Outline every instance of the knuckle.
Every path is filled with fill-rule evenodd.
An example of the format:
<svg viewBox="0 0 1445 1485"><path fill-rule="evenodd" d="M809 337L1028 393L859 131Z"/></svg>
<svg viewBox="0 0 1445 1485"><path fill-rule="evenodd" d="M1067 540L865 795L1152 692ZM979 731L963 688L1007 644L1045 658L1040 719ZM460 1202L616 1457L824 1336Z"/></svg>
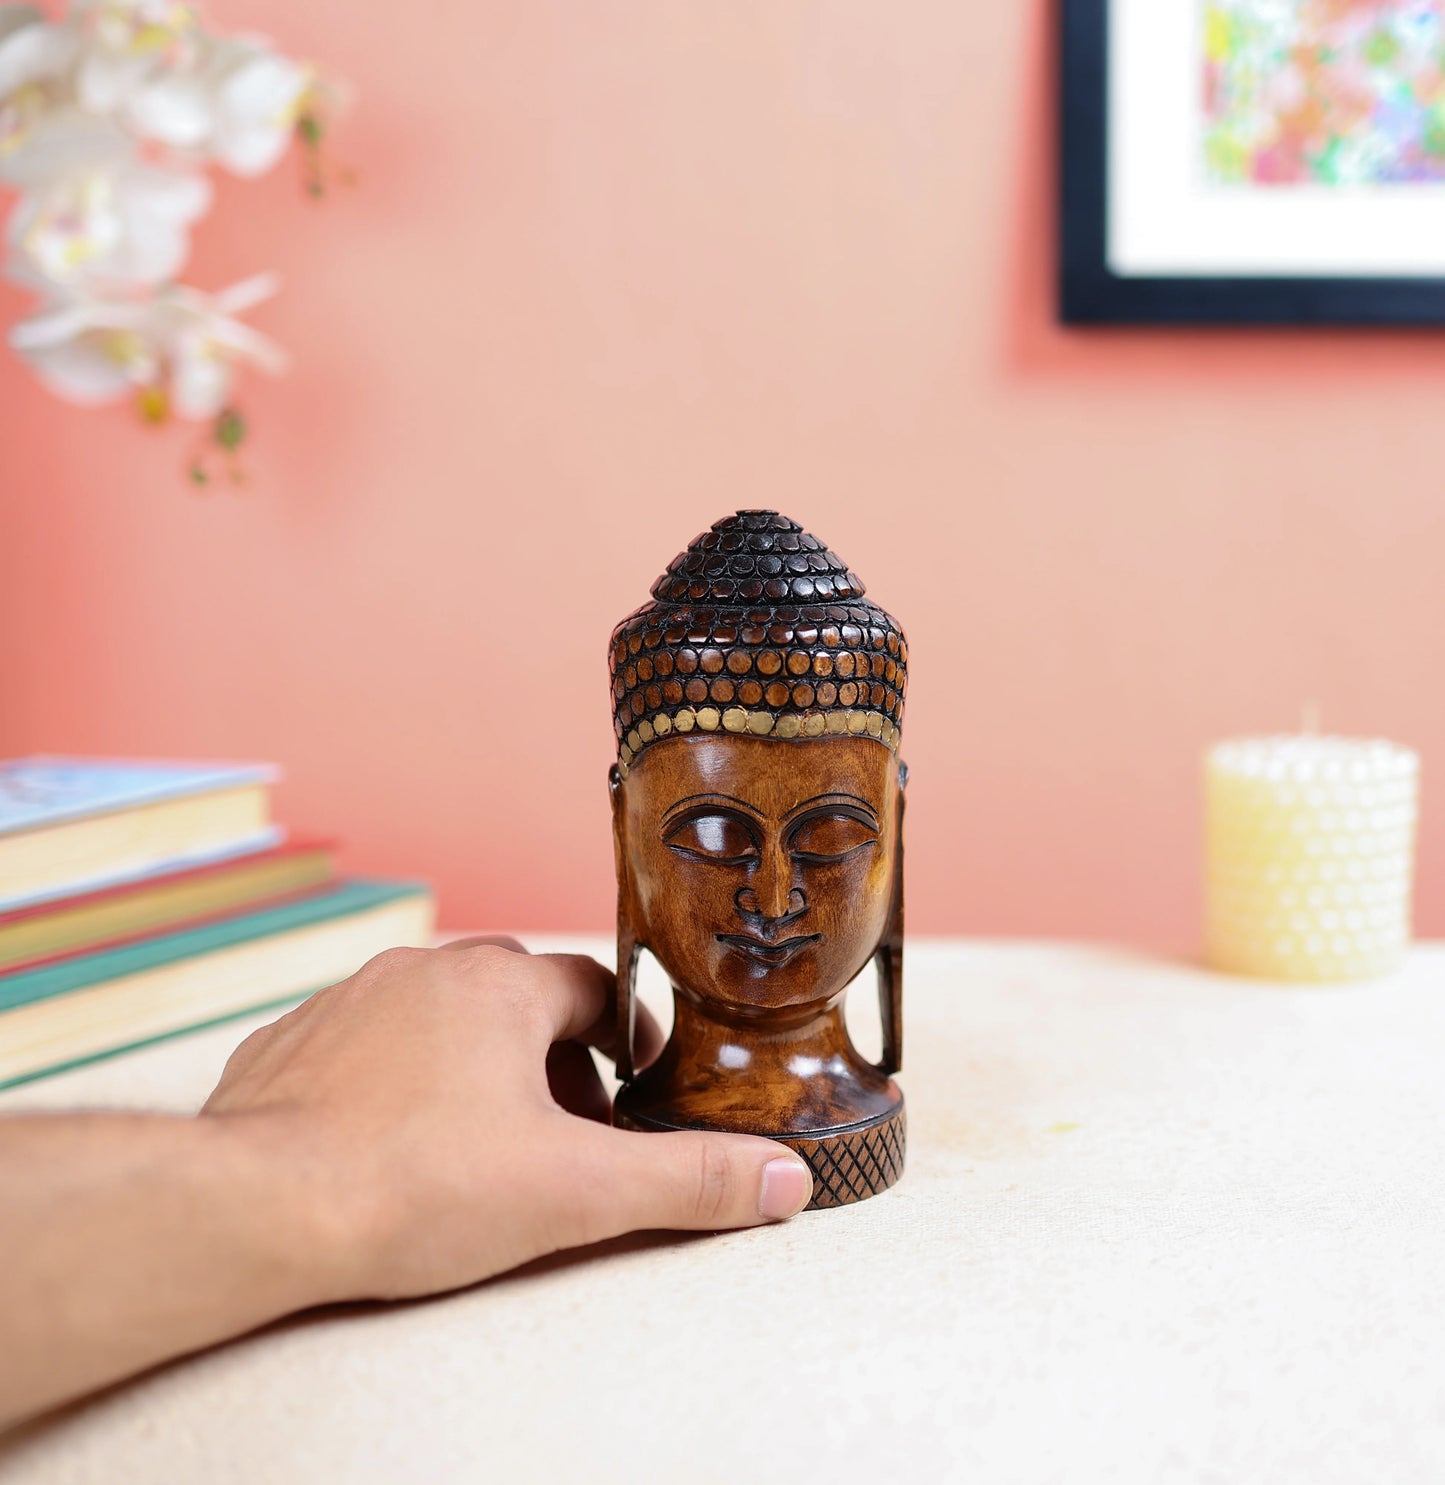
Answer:
<svg viewBox="0 0 1445 1485"><path fill-rule="evenodd" d="M509 986L503 991L503 1000L509 1014L520 1025L528 1030L541 1031L550 1031L552 1023L546 1003L533 984L522 983Z"/></svg>
<svg viewBox="0 0 1445 1485"><path fill-rule="evenodd" d="M546 1003L538 980L530 972L512 973L511 966L497 964L485 983L486 998L509 1019L525 1027L539 1026L548 1020ZM503 950L486 950L504 956L514 961L518 958Z"/></svg>
<svg viewBox="0 0 1445 1485"><path fill-rule="evenodd" d="M530 959L512 950L491 943L476 943L456 951L452 962L464 965L467 971L507 985L526 982L529 977Z"/></svg>
<svg viewBox="0 0 1445 1485"><path fill-rule="evenodd" d="M613 1182L594 1169L579 1165L573 1168L567 1187L567 1199L559 1204L553 1219L559 1246L587 1245L606 1239L631 1224L619 1219L619 1195Z"/></svg>
<svg viewBox="0 0 1445 1485"><path fill-rule="evenodd" d="M707 1226L720 1222L728 1208L732 1185L731 1164L727 1157L712 1140L702 1139L699 1143L692 1198L694 1215L700 1225Z"/></svg>
<svg viewBox="0 0 1445 1485"><path fill-rule="evenodd" d="M382 951L367 961L361 972L369 978L378 978L415 968L420 960L427 958L430 951L412 947L396 946Z"/></svg>
<svg viewBox="0 0 1445 1485"><path fill-rule="evenodd" d="M274 1025L266 1025L252 1032L234 1049L226 1063L226 1070L235 1070L254 1059L266 1046L275 1034Z"/></svg>

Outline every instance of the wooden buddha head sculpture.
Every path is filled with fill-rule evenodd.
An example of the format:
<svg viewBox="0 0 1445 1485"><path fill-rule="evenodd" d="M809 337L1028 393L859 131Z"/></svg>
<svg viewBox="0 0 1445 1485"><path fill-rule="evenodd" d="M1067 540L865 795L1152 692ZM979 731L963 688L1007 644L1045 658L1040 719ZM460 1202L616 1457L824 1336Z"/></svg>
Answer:
<svg viewBox="0 0 1445 1485"><path fill-rule="evenodd" d="M883 1191L902 1174L906 1128L902 1093L893 1079L901 1054L903 766L898 758L908 648L897 622L863 597L863 584L821 542L775 511L744 511L718 522L677 557L652 589L653 599L618 625L612 636L611 667L619 759L611 774L618 885L619 1072L624 1081L613 1112L617 1125L643 1130L705 1128L770 1136L796 1149L814 1170L813 1206L837 1206ZM635 965L645 947L672 979L675 1007L673 1034L657 1062L635 1075L632 1059ZM877 963L883 1030L883 1061L871 1064L854 1048L843 1019L844 990L871 959Z"/></svg>

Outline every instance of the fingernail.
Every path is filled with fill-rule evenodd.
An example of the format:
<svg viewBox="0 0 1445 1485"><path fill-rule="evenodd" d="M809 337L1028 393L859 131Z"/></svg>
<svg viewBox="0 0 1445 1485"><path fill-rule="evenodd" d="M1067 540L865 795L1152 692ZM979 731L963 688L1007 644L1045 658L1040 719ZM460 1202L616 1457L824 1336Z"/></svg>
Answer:
<svg viewBox="0 0 1445 1485"><path fill-rule="evenodd" d="M772 1160L764 1167L758 1205L759 1215L766 1220L778 1221L792 1216L802 1210L811 1196L812 1184L810 1173L801 1160L786 1157Z"/></svg>

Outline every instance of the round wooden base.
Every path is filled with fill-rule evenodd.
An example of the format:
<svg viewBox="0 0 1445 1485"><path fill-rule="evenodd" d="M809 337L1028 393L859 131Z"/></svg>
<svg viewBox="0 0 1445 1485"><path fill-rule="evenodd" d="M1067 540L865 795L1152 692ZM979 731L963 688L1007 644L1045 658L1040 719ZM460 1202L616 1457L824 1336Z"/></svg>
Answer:
<svg viewBox="0 0 1445 1485"><path fill-rule="evenodd" d="M807 1162L813 1174L814 1188L807 1210L836 1207L857 1202L882 1192L897 1182L903 1171L906 1153L907 1111L901 1099L895 1109L870 1121L802 1135L767 1135L792 1148ZM615 1108L613 1118L616 1127L640 1131L674 1130L685 1127L627 1113Z"/></svg>

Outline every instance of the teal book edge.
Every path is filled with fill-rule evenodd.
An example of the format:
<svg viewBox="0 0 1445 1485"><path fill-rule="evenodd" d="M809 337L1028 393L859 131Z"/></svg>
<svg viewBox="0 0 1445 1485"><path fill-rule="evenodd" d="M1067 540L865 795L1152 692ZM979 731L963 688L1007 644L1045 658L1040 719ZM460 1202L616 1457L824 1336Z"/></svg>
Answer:
<svg viewBox="0 0 1445 1485"><path fill-rule="evenodd" d="M0 1081L0 1092L42 1079L72 1071L122 1054L161 1044L249 1017L294 1007L325 987L318 985L309 990L277 999L258 1003L240 1010L180 1027L151 1037L121 1042L86 1055L43 1067Z"/></svg>
<svg viewBox="0 0 1445 1485"><path fill-rule="evenodd" d="M352 880L324 892L266 908L47 965L0 976L0 1013L62 994L265 937L362 912L389 902L426 893L427 887L420 883Z"/></svg>

